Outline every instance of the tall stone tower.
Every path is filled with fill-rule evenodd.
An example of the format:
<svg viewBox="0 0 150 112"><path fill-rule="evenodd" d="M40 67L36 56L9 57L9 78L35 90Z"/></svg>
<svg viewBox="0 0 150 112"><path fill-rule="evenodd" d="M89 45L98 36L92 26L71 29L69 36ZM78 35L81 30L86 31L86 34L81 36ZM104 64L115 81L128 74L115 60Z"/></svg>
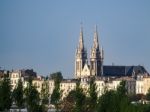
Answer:
<svg viewBox="0 0 150 112"><path fill-rule="evenodd" d="M76 50L75 61L75 78L80 78L81 77L81 73L84 66L87 60L87 52L85 48L84 47L83 32L83 28L81 25L80 33L79 42L78 46Z"/></svg>
<svg viewBox="0 0 150 112"><path fill-rule="evenodd" d="M94 38L93 45L91 49L90 60L90 72L91 76L99 76L103 75L103 49L101 48L100 50L99 46L98 35L97 30L97 26L95 27Z"/></svg>

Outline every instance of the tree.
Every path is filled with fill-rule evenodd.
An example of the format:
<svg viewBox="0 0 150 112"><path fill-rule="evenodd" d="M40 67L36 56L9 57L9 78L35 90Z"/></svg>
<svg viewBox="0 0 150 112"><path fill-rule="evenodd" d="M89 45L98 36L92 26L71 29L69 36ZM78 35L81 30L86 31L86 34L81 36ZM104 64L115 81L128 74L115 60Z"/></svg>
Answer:
<svg viewBox="0 0 150 112"><path fill-rule="evenodd" d="M68 95L64 98L61 104L61 110L64 112L73 112L73 110L75 103L75 90L71 90L73 91L70 91Z"/></svg>
<svg viewBox="0 0 150 112"><path fill-rule="evenodd" d="M10 79L6 76L9 74L5 75L4 76L4 77L1 82L0 85L0 111L4 111L10 109L12 101L12 99L11 94L12 94L11 90Z"/></svg>
<svg viewBox="0 0 150 112"><path fill-rule="evenodd" d="M44 109L44 110L48 110L46 109L46 105L48 105L49 101L49 86L47 80L43 80L45 81L43 82L41 92L40 97L42 104L42 105Z"/></svg>
<svg viewBox="0 0 150 112"><path fill-rule="evenodd" d="M126 82L125 81L121 81L119 86L117 88L117 94L121 97L126 96L127 95L127 91L125 86L126 84Z"/></svg>
<svg viewBox="0 0 150 112"><path fill-rule="evenodd" d="M61 72L58 72L50 74L50 79L61 81L63 78L62 73Z"/></svg>
<svg viewBox="0 0 150 112"><path fill-rule="evenodd" d="M150 100L150 89L149 87L147 94L146 95L146 99L149 100Z"/></svg>
<svg viewBox="0 0 150 112"><path fill-rule="evenodd" d="M76 83L75 96L75 104L73 110L73 112L84 112L85 110L85 101L86 97L83 92L83 90L80 86L80 83L78 82Z"/></svg>
<svg viewBox="0 0 150 112"><path fill-rule="evenodd" d="M51 103L55 106L56 110L57 112L59 108L60 107L58 107L60 102L59 102L61 97L60 84L60 83L62 79L61 75L62 77L61 73L58 72L58 73L53 74L52 77L54 80L54 83L55 87L51 96ZM54 76L55 77L53 77L53 76Z"/></svg>
<svg viewBox="0 0 150 112"><path fill-rule="evenodd" d="M87 104L86 107L87 105L87 110L85 111L90 112L94 112L96 108L97 102L97 92L96 91L97 87L96 89L95 79L93 78L91 78L90 82L90 86L88 91L89 95L89 97L87 97L87 102L86 100Z"/></svg>
<svg viewBox="0 0 150 112"><path fill-rule="evenodd" d="M26 104L28 111L29 112L37 112L41 111L40 100L38 90L37 92L36 87L32 85L32 80L30 77L29 79L28 85L25 89L25 98Z"/></svg>
<svg viewBox="0 0 150 112"><path fill-rule="evenodd" d="M125 81L121 81L119 86L117 87L117 91L116 91L118 103L119 109L121 112L125 112L130 110L132 108L133 110L132 105L130 105L129 96L128 98L127 93L126 86L125 88L126 82Z"/></svg>
<svg viewBox="0 0 150 112"><path fill-rule="evenodd" d="M119 86L118 85L117 91L113 90L108 91L108 90L99 98L98 103L97 112L111 112L109 111L114 112L134 112L134 108L135 109L131 104L130 106L130 102L126 94L125 81L122 81Z"/></svg>
<svg viewBox="0 0 150 112"><path fill-rule="evenodd" d="M111 91L106 91L98 100L97 112L121 112L119 111L118 110L118 104L116 100L117 96L116 97L116 92L113 90L109 90Z"/></svg>
<svg viewBox="0 0 150 112"><path fill-rule="evenodd" d="M22 108L24 104L24 100L23 95L24 97L23 85L21 79L19 79L17 86L18 87L14 89L13 94L14 102L15 100L16 104L19 108L20 110Z"/></svg>

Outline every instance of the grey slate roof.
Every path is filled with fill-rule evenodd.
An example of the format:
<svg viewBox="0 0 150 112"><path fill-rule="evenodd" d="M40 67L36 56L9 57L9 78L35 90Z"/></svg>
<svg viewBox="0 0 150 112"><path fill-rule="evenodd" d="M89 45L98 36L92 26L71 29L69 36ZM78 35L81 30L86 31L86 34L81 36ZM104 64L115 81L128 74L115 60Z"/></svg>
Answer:
<svg viewBox="0 0 150 112"><path fill-rule="evenodd" d="M104 65L103 68L103 75L106 76L130 76L140 74L145 74L145 73L149 74L144 67L139 65L140 66L115 66L111 65L113 66L109 65Z"/></svg>

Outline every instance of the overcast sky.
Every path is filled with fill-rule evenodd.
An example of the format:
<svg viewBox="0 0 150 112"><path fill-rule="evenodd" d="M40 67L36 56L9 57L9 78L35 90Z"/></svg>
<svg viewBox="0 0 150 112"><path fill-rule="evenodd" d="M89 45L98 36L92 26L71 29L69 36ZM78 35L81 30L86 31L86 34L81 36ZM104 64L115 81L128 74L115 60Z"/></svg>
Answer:
<svg viewBox="0 0 150 112"><path fill-rule="evenodd" d="M61 71L66 78L72 78L74 73L75 50L77 46L79 38L80 24L82 21L83 25L84 39L85 45L88 50L88 57L90 52L90 49L93 43L93 39L94 27L97 23L100 45L102 45L104 49L105 57L104 64L109 65L113 63L116 65L144 65L146 69L150 72L150 0L0 0L0 65L1 69L14 69L33 68L38 74L43 75L47 75L57 71Z"/></svg>

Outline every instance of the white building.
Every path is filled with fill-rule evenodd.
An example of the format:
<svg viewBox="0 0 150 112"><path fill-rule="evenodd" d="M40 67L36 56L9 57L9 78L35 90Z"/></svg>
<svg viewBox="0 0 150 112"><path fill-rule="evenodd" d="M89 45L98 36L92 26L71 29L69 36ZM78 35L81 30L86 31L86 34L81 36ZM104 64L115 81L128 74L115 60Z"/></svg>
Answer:
<svg viewBox="0 0 150 112"><path fill-rule="evenodd" d="M62 93L62 99L68 95L70 91L75 90L76 86L76 82L71 80L63 80L60 84L60 89Z"/></svg>
<svg viewBox="0 0 150 112"><path fill-rule="evenodd" d="M36 77L38 78L34 78L32 82L33 85L35 86L39 93L41 92L42 88L43 85L44 87L43 82L44 84L44 79L40 78L42 77Z"/></svg>
<svg viewBox="0 0 150 112"><path fill-rule="evenodd" d="M142 94L146 95L150 87L150 77L148 76L139 76L141 75L137 76L137 78L136 79L130 78L127 80L126 81L126 87L129 95L130 94Z"/></svg>
<svg viewBox="0 0 150 112"><path fill-rule="evenodd" d="M53 92L55 86L54 81L55 80L48 80L49 90L49 92L50 96Z"/></svg>
<svg viewBox="0 0 150 112"><path fill-rule="evenodd" d="M24 79L20 70L15 70L17 71L12 71L9 76L10 78L11 83L12 87L12 89L13 91L16 86L20 78L21 79L23 83L24 81Z"/></svg>
<svg viewBox="0 0 150 112"><path fill-rule="evenodd" d="M98 96L102 96L100 95L104 94L105 88L106 90L105 81L101 79L95 81L97 89L97 92Z"/></svg>

